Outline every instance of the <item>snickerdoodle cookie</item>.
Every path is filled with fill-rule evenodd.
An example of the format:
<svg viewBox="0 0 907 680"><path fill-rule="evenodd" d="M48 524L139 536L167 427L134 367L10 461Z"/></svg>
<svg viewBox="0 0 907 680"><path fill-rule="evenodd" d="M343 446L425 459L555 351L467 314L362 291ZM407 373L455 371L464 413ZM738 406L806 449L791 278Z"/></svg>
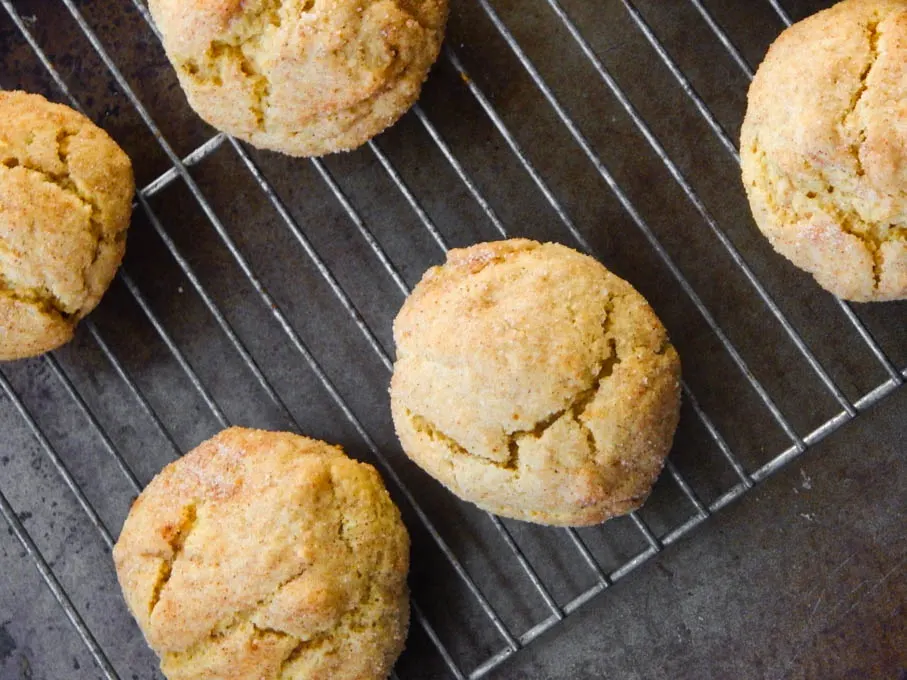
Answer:
<svg viewBox="0 0 907 680"><path fill-rule="evenodd" d="M757 223L777 251L814 276L820 285L839 297L856 301L881 301L907 298L907 0L846 0L787 29L771 47L752 84L741 143L744 182Z"/></svg>
<svg viewBox="0 0 907 680"><path fill-rule="evenodd" d="M309 680L322 677L337 680L385 679L403 647L409 620L407 578L409 539L399 514L374 468L351 460L337 447L293 434L232 428L217 435L163 470L135 501L113 553L124 597L151 647L161 658L162 672L171 680Z"/></svg>
<svg viewBox="0 0 907 680"><path fill-rule="evenodd" d="M641 506L662 468L678 421L680 361L658 317L639 293L592 258L560 245L517 239L450 251L446 264L429 270L401 309L393 329L398 353L391 385L392 415L405 452L420 466L463 499L503 516L552 525L589 525Z"/></svg>
<svg viewBox="0 0 907 680"><path fill-rule="evenodd" d="M52 103L38 95L15 91L0 92L0 361L33 356L58 347L71 339L76 324L97 305L116 272L124 253L126 232L130 219L134 182L130 159L106 133L84 116L63 105Z"/></svg>
<svg viewBox="0 0 907 680"><path fill-rule="evenodd" d="M447 0L150 0L150 7L184 91L196 112L214 127L261 147L296 156L315 156L356 148L395 122L415 102L429 70L439 52L447 16Z"/></svg>

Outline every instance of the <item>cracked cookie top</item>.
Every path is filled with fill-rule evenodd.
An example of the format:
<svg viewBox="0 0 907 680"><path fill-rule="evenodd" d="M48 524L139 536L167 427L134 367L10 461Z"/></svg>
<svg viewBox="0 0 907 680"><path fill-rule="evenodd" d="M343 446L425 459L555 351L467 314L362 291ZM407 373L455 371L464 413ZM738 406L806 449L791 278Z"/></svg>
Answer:
<svg viewBox="0 0 907 680"><path fill-rule="evenodd" d="M215 436L164 469L135 500L113 553L125 599L169 680L209 680L214 677L237 680L301 680L311 678L362 680L386 678L404 643L409 617L407 584L409 537L378 473L371 466L351 460L337 447L293 434L232 428Z"/></svg>
<svg viewBox="0 0 907 680"><path fill-rule="evenodd" d="M192 107L211 125L258 146L297 156L314 156L356 148L397 120L416 101L422 84L439 51L447 15L447 0L181 0L151 0L150 8L163 37L166 50Z"/></svg>
<svg viewBox="0 0 907 680"><path fill-rule="evenodd" d="M446 264L429 270L404 305L393 325L397 354L391 386L392 415L404 449L411 458L459 496L500 515L542 523L572 525L593 524L638 507L648 494L669 450L679 412L679 360L660 321L640 293L594 260L564 246L517 239L450 251Z"/></svg>
<svg viewBox="0 0 907 680"><path fill-rule="evenodd" d="M22 358L53 349L70 340L75 324L96 306L119 266L125 247L125 234L130 220L134 183L130 159L107 134L82 115L65 106L52 103L38 95L9 91L0 93L0 360Z"/></svg>
<svg viewBox="0 0 907 680"><path fill-rule="evenodd" d="M798 266L814 275L819 284L839 297L857 301L880 301L907 298L907 0L846 0L787 29L771 47L752 84L741 139L743 178L757 224L776 249Z"/></svg>

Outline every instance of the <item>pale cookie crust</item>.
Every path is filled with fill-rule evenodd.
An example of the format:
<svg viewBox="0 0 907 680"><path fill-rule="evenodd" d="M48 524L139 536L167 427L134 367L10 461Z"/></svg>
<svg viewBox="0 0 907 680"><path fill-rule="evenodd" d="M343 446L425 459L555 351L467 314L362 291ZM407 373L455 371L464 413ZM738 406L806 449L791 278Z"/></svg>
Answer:
<svg viewBox="0 0 907 680"><path fill-rule="evenodd" d="M392 415L404 450L414 461L460 497L496 514L546 525L590 525L639 507L647 496L667 457L679 416L679 359L655 313L639 293L596 261L563 246L516 239L449 251L446 265L429 269L404 305L393 326L398 355L391 384Z"/></svg>
<svg viewBox="0 0 907 680"><path fill-rule="evenodd" d="M415 102L429 70L439 52L447 16L447 0L150 0L150 9L163 36L165 48L193 109L211 125L258 146L296 156L315 156L356 148L395 122Z"/></svg>
<svg viewBox="0 0 907 680"><path fill-rule="evenodd" d="M79 113L34 94L7 90L0 93L0 360L23 359L55 348L70 340L76 324L97 305L116 272L124 254L126 232L130 219L134 182L130 159L105 132Z"/></svg>
<svg viewBox="0 0 907 680"><path fill-rule="evenodd" d="M771 47L752 84L741 139L743 178L757 224L776 249L798 266L814 275L819 284L839 297L856 301L881 301L907 298L907 0L846 0L787 29Z"/></svg>
<svg viewBox="0 0 907 680"><path fill-rule="evenodd" d="M232 428L221 433L162 470L135 501L113 553L124 597L151 647L162 658L161 669L170 680L372 680L386 678L404 645L409 619L408 591L409 541L404 525L377 472L371 466L351 460L337 447L293 434Z"/></svg>

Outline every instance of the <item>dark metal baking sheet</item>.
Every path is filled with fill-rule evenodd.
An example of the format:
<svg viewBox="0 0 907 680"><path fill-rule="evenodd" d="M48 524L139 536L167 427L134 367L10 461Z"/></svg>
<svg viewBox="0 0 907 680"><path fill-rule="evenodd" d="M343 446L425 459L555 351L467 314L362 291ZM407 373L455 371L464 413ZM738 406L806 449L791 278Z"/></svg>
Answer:
<svg viewBox="0 0 907 680"><path fill-rule="evenodd" d="M0 87L33 91L67 103L67 91L134 159L140 192L123 272L73 343L49 356L0 368L0 505L10 529L0 540L0 677L161 677L120 598L108 552L134 495L164 465L228 423L295 430L341 444L354 456L380 466L414 536L412 586L417 609L409 645L397 668L398 678L479 677L691 529L793 457L902 385L907 358L906 304L841 305L773 252L752 224L739 179L735 148L750 74L788 18L798 19L831 3L806 0L596 0L455 0L445 49L416 108L367 148L313 162L259 152L218 135L190 111L141 6L131 1L0 0ZM664 320L684 361L685 406L669 470L639 515L572 533L493 519L453 498L406 460L395 439L386 406L392 318L425 268L443 260L443 249L506 235L555 240L589 251L644 292Z"/></svg>

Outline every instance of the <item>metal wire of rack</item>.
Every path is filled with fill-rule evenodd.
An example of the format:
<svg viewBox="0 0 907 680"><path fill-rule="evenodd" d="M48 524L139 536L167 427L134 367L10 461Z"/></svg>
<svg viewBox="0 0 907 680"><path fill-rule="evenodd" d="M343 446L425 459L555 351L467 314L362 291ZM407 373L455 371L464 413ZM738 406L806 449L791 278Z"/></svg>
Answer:
<svg viewBox="0 0 907 680"><path fill-rule="evenodd" d="M701 524L711 515L904 384L907 369L898 369L854 310L841 300L834 303L887 379L857 399L849 399L720 223L574 20L558 0L543 1L618 104L722 249L742 275L840 411L804 435L794 426L652 226L489 0L475 1L567 133L718 342L742 380L786 438L784 448L759 466L745 464L687 382L682 383L685 404L735 477L732 485L706 500L672 459L665 470L691 512L658 531L638 512L629 517L644 546L619 564L606 566L591 545L590 536L567 529L562 534L592 583L565 598L545 575L522 540L521 528L488 514L483 518L542 604L542 618L517 632L478 578L484 567L481 556L463 554L449 537L443 519L413 490L399 458L388 456L310 345L229 230L191 170L226 150L232 152L317 273L387 375L393 360L373 327L333 269L251 151L231 137L218 133L180 158L75 1L60 1L171 164L169 168L137 191L137 206L249 375L290 428L303 432L304 426L233 323L214 292L197 272L151 201L181 182L294 352L314 376L327 399L352 428L361 449L370 455L442 557L493 631L496 642L481 644L491 652L467 667L436 624L419 588L414 586L413 612L416 623L453 678L481 678L598 594ZM596 249L490 97L467 70L457 49L448 42L442 55L562 226L581 250L597 255ZM90 626L1 487L0 511L106 679L123 677ZM1 390L108 551L114 543L111 531L37 418L4 370L0 372ZM117 277L216 423L223 428L232 422L126 266ZM738 149L711 109L632 0L619 0L626 14L732 160L739 163ZM393 286L404 297L410 285L324 159L309 163ZM143 484L59 358L53 353L35 361L49 371L136 495ZM181 454L180 444L100 327L88 318L83 327L138 409L170 448L173 459ZM499 236L508 238L512 231L427 112L418 104L412 115ZM374 139L366 147L441 254L449 249L448 240L390 155ZM85 109L11 0L0 0L6 13L67 102L80 111ZM753 78L752 68L702 0L688 1L746 78ZM785 26L792 21L778 0L764 0ZM154 35L158 34L141 0L131 2Z"/></svg>

